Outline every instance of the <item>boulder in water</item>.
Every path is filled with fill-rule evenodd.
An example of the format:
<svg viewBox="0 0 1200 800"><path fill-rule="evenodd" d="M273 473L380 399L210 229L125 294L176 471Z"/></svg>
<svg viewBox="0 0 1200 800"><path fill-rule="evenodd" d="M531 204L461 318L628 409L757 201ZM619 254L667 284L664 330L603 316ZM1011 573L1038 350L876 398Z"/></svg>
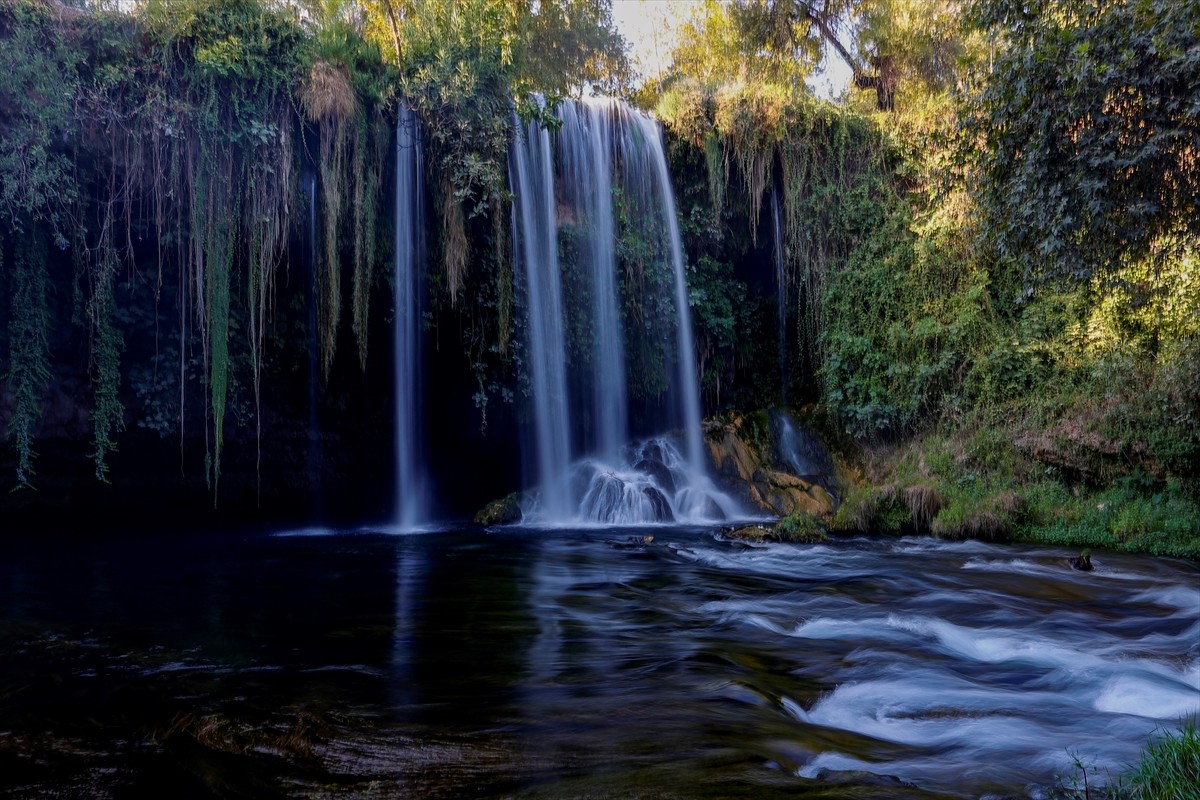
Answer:
<svg viewBox="0 0 1200 800"><path fill-rule="evenodd" d="M751 525L747 526L737 527L729 530L723 531L722 535L726 538L761 543L770 538L774 538L770 530L760 525Z"/></svg>
<svg viewBox="0 0 1200 800"><path fill-rule="evenodd" d="M646 486L641 489L648 500L649 500L653 522L669 522L674 521L674 516L669 502L663 492L652 486Z"/></svg>
<svg viewBox="0 0 1200 800"><path fill-rule="evenodd" d="M634 469L651 477L663 492L672 495L676 492L677 486L669 469L662 462L646 458L642 458L634 464Z"/></svg>
<svg viewBox="0 0 1200 800"><path fill-rule="evenodd" d="M1069 560L1069 563L1072 569L1088 572L1095 570L1090 557L1090 551L1085 549L1076 557Z"/></svg>
<svg viewBox="0 0 1200 800"><path fill-rule="evenodd" d="M522 521L523 516L519 503L519 493L513 493L505 497L491 502L475 515L474 520L476 524L487 526L492 525L514 524Z"/></svg>

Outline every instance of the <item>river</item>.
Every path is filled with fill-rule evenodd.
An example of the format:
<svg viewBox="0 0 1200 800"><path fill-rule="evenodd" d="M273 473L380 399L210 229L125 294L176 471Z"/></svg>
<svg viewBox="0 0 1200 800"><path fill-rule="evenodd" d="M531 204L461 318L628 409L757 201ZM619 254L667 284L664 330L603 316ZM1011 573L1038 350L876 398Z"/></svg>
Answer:
<svg viewBox="0 0 1200 800"><path fill-rule="evenodd" d="M1046 797L1059 781L1098 780L1136 760L1149 735L1200 713L1200 566L1190 561L1096 553L1094 573L1072 571L1066 550L915 538L843 540L824 545L748 544L724 539L712 528L662 527L640 529L440 531L400 536L381 531L303 531L245 534L7 538L0 558L0 797L811 797L836 798Z"/></svg>

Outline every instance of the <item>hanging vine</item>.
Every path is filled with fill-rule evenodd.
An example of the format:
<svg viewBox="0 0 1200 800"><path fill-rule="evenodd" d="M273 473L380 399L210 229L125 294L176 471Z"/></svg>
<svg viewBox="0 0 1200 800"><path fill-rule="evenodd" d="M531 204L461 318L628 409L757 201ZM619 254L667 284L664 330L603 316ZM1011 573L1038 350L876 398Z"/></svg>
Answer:
<svg viewBox="0 0 1200 800"><path fill-rule="evenodd" d="M328 378L336 350L341 304L340 227L343 214L343 199L347 193L353 125L359 110L358 100L345 70L318 59L313 64L300 98L306 119L317 126L320 139L319 169L323 243L322 259L317 272L317 316L322 374Z"/></svg>
<svg viewBox="0 0 1200 800"><path fill-rule="evenodd" d="M42 414L41 399L50 380L48 329L50 325L48 302L49 286L44 239L34 230L14 244L13 268L11 272L10 313L8 325L9 365L6 380L15 404L7 430L17 452L16 488L29 488L34 474L33 464L36 454L33 449L34 434ZM3 267L3 240L0 238L0 267Z"/></svg>
<svg viewBox="0 0 1200 800"><path fill-rule="evenodd" d="M380 109L368 112L360 107L354 153L354 266L352 280L352 328L356 337L360 368L365 371L368 357L370 293L375 281L375 269L377 260L379 203L382 175L390 132Z"/></svg>

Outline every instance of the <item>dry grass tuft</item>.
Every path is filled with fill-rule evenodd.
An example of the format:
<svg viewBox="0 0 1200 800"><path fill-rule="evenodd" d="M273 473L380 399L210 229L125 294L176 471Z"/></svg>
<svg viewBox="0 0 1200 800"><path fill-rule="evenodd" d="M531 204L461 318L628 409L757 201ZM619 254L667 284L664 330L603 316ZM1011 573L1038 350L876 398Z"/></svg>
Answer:
<svg viewBox="0 0 1200 800"><path fill-rule="evenodd" d="M953 539L972 538L990 540L1002 540L1008 537L1012 530L1016 519L1024 510L1026 501L1016 493L1009 490L1002 490L971 504L960 503L945 509L934 518L930 527L932 534L940 538Z"/></svg>
<svg viewBox="0 0 1200 800"><path fill-rule="evenodd" d="M358 112L358 98L346 70L335 66L319 58L313 63L308 80L302 87L300 93L300 101L307 120L313 123L326 123L333 122L348 126Z"/></svg>
<svg viewBox="0 0 1200 800"><path fill-rule="evenodd" d="M456 306L458 295L465 279L469 252L469 243L466 233L466 223L461 204L455 194L448 177L443 183L442 192L443 248L444 268L452 307Z"/></svg>
<svg viewBox="0 0 1200 800"><path fill-rule="evenodd" d="M905 488L901 494L902 499L910 514L913 524L919 529L929 530L932 522L942 507L943 503L940 494L933 487L923 484L915 484Z"/></svg>
<svg viewBox="0 0 1200 800"><path fill-rule="evenodd" d="M1007 516L1012 517L1021 514L1025 509L1025 499L1017 493L1011 490L1003 490L993 495L990 499L991 506L997 511Z"/></svg>

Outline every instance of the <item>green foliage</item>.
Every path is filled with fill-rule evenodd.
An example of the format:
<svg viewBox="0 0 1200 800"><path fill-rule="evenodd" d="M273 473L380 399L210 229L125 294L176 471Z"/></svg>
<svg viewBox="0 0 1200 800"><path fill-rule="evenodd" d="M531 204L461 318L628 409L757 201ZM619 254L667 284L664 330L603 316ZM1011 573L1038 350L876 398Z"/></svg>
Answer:
<svg viewBox="0 0 1200 800"><path fill-rule="evenodd" d="M1113 800L1197 800L1200 796L1200 732L1193 720L1183 722L1178 732L1164 731L1151 739L1138 762L1125 773L1117 784Z"/></svg>
<svg viewBox="0 0 1200 800"><path fill-rule="evenodd" d="M34 0L0 0L0 73L5 77L0 83L0 216L14 226L19 218L48 219L61 241L65 211L78 192L73 179L68 143L79 134L74 115L79 84L78 71L83 55L53 18L50 7Z"/></svg>
<svg viewBox="0 0 1200 800"><path fill-rule="evenodd" d="M51 378L48 335L50 317L48 300L51 289L47 272L47 257L44 239L34 231L24 239L14 244L8 327L9 366L5 379L15 404L6 430L17 453L16 489L32 487L34 453L33 448L34 435L42 413L41 399ZM0 266L3 262L3 241L0 239Z"/></svg>
<svg viewBox="0 0 1200 800"><path fill-rule="evenodd" d="M448 7L433 1L417 3L413 16L404 23L403 91L420 115L425 130L430 170L435 177L443 229L441 249L446 291L451 305L456 305L466 277L469 249L466 225L469 219L489 213L496 198L507 196L506 160L512 129L508 76L514 32L507 27L502 7L492 0L471 0Z"/></svg>
<svg viewBox="0 0 1200 800"><path fill-rule="evenodd" d="M820 4L790 0L733 0L729 13L744 52L753 53L753 61L766 65L757 77L795 86L816 66L821 55L833 49L852 70L855 87L874 91L876 108L891 112L902 83L920 85L926 92L941 91L953 84L958 63L972 50L969 35L960 28L955 0L834 0Z"/></svg>
<svg viewBox="0 0 1200 800"><path fill-rule="evenodd" d="M677 312L673 300L673 278L670 255L661 248L666 239L661 229L661 216L654 209L637 207L634 199L614 187L614 223L617 229L616 255L618 266L617 290L620 298L623 331L638 331L639 335L625 336L627 389L631 397L639 399L661 397L667 392L670 383L669 364L665 362L662 342L672 340L676 335Z"/></svg>
<svg viewBox="0 0 1200 800"><path fill-rule="evenodd" d="M823 299L828 283L862 241L874 232L900 202L890 151L882 132L866 117L772 87L730 86L715 92L684 85L664 93L657 108L674 135L693 150L690 163L677 156L674 162L694 171L701 163L707 203L681 190L685 227L691 246L718 262L740 255L731 247L757 248L762 208L770 193L777 195L780 211L783 308L795 375L808 377L824 359L827 341L822 335L829 304ZM743 241L710 233L709 228L723 229L736 220L742 226ZM761 349L743 352L749 361L768 362ZM713 376L703 376L706 385L714 386Z"/></svg>
<svg viewBox="0 0 1200 800"><path fill-rule="evenodd" d="M918 239L909 224L904 205L900 205L865 243L852 253L845 269L835 272L825 295L823 339L826 358L821 371L825 400L840 410L849 431L858 438L890 437L914 431L939 414L956 408L963 399L963 379L979 354L986 351L994 336L986 273L962 268L963 249L951 240L941 240L937 232L926 229Z"/></svg>
<svg viewBox="0 0 1200 800"><path fill-rule="evenodd" d="M94 403L91 415L93 426L92 457L96 479L104 482L108 480L107 454L116 448L115 436L124 429L124 408L120 399L122 336L115 323L114 292L117 264L110 247L101 247L99 261L90 272L92 284L87 309L87 317L91 335L92 347L90 366Z"/></svg>
<svg viewBox="0 0 1200 800"><path fill-rule="evenodd" d="M682 26L674 49L668 79L693 78L711 88L728 82L767 83L790 87L799 86L813 70L819 56L818 47L804 46L798 59L796 51L789 48L784 52L762 47L763 32L756 29L750 14L735 4L713 0L705 0Z"/></svg>
<svg viewBox="0 0 1200 800"><path fill-rule="evenodd" d="M1200 81L1200 52L1195 48L1200 10L1198 0L1086 0L1082 3L1057 0L1026 4L1003 0L975 0L974 12L981 27L1001 43L965 114L965 126L978 168L977 199L985 215L987 238L1001 258L1026 264L1030 279L1112 277L1128 265L1146 260L1163 265L1196 248L1200 230L1195 198L1200 190L1200 109L1193 94Z"/></svg>
<svg viewBox="0 0 1200 800"><path fill-rule="evenodd" d="M800 511L791 514L781 519L774 527L772 531L775 537L783 541L803 543L818 543L826 541L827 537L819 520L810 514Z"/></svg>
<svg viewBox="0 0 1200 800"><path fill-rule="evenodd" d="M733 277L731 264L720 262L708 256L701 256L695 265L688 265L687 276L689 294L688 300L695 332L695 342L698 358L698 374L702 376L702 391L720 405L723 387L733 385L738 361L752 356L754 342L760 332L756 324L756 306L750 301L748 287Z"/></svg>

